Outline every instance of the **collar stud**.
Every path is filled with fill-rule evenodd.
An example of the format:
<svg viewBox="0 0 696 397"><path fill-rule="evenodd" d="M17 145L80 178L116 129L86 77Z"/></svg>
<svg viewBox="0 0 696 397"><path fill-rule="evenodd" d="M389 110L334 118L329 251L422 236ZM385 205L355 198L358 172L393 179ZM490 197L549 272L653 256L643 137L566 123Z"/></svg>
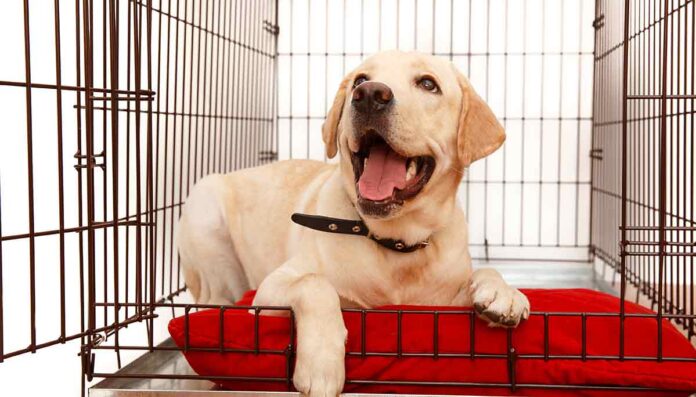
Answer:
<svg viewBox="0 0 696 397"><path fill-rule="evenodd" d="M413 245L408 245L401 240L397 240L388 238L383 238L372 233L367 226L362 220L358 220L334 218L316 215L311 215L295 213L291 217L292 221L300 225L315 230L326 232L360 235L370 239L374 241L378 244L390 250L402 253L409 253L424 248L429 245L429 239L416 243Z"/></svg>

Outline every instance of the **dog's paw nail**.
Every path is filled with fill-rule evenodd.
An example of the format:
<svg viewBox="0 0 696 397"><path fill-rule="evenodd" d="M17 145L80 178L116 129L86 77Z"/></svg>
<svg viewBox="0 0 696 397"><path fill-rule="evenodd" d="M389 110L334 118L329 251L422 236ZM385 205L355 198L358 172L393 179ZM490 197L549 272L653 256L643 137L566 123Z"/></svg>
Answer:
<svg viewBox="0 0 696 397"><path fill-rule="evenodd" d="M512 317L506 317L502 320L502 324L509 327L513 327L517 325L518 324L518 320L516 318Z"/></svg>
<svg viewBox="0 0 696 397"><path fill-rule="evenodd" d="M492 322L497 323L501 323L501 318L500 314L494 311L490 310L484 310L482 314Z"/></svg>
<svg viewBox="0 0 696 397"><path fill-rule="evenodd" d="M475 311L479 314L482 314L486 309L487 307L488 306L482 303L476 302L475 304L474 302L474 307Z"/></svg>

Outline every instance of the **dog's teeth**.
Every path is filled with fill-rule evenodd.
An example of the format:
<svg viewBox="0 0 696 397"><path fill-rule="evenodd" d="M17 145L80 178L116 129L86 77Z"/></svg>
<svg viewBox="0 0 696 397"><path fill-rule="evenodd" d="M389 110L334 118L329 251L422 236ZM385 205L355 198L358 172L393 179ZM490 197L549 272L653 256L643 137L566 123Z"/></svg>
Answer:
<svg viewBox="0 0 696 397"><path fill-rule="evenodd" d="M417 169L417 165L415 160L411 159L409 161L406 176L406 180L408 181L412 179L416 174Z"/></svg>
<svg viewBox="0 0 696 397"><path fill-rule="evenodd" d="M368 159L366 156L364 159L363 167L365 168L367 164Z"/></svg>

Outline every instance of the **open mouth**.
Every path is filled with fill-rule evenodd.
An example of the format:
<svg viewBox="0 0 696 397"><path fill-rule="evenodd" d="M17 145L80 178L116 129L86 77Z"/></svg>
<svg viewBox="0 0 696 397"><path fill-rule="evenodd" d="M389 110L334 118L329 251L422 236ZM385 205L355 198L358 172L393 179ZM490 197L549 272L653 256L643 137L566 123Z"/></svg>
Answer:
<svg viewBox="0 0 696 397"><path fill-rule="evenodd" d="M402 204L406 200L415 196L421 191L430 178L435 168L435 161L433 157L429 156L405 157L394 150L386 143L382 137L373 131L370 131L361 138L358 152L351 155L359 202L372 206L392 206L396 204Z"/></svg>

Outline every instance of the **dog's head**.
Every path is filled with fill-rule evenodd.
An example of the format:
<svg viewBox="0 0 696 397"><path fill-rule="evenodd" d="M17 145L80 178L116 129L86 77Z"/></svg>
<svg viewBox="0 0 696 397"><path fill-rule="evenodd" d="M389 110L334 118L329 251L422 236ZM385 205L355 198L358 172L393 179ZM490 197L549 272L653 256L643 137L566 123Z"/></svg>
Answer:
<svg viewBox="0 0 696 397"><path fill-rule="evenodd" d="M351 197L363 217L386 219L398 217L427 205L438 205L454 198L465 167L496 150L505 140L504 131L487 104L477 95L467 80L451 63L444 59L414 52L389 51L376 54L346 76L341 84L322 129L327 155L330 159L340 151L342 172Z"/></svg>

